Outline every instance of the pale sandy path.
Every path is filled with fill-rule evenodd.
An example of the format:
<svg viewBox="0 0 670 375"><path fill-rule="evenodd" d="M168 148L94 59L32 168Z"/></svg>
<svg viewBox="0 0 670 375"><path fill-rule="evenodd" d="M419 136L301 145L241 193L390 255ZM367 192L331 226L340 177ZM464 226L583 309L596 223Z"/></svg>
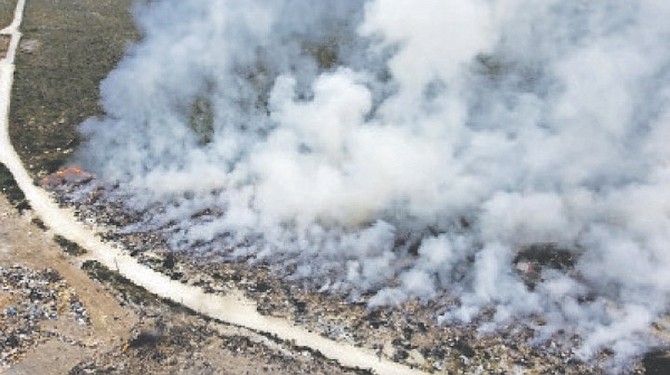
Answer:
<svg viewBox="0 0 670 375"><path fill-rule="evenodd" d="M11 172L35 212L53 232L61 235L77 243L87 249L93 258L111 269L115 269L134 283L161 297L170 299L209 317L234 325L275 335L281 339L294 341L296 345L312 348L348 367L357 367L371 370L379 374L422 374L420 372L379 357L372 351L333 341L294 325L284 319L262 316L257 312L255 304L246 298L238 291L225 296L206 294L199 288L182 284L139 264L124 251L113 245L103 242L89 229L77 221L71 211L60 208L45 191L34 185L28 173L11 144L8 133L8 121L10 98L14 69L14 59L20 36L19 28L26 0L19 0L14 20L11 25L0 32L11 36L11 42L6 58L0 61L0 160Z"/></svg>

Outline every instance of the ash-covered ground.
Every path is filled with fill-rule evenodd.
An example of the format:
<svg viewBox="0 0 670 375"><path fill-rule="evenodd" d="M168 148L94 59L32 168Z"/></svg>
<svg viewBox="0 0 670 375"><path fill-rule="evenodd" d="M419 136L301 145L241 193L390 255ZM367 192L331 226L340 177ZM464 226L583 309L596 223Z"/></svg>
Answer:
<svg viewBox="0 0 670 375"><path fill-rule="evenodd" d="M41 180L42 186L53 192L62 205L74 208L81 221L87 223L105 239L121 243L140 262L181 282L201 287L209 293L225 293L232 289L241 289L258 304L258 311L263 314L286 318L330 338L374 349L382 356L434 373L508 373L513 372L545 374L621 373L645 374L645 361L660 357L654 368L663 368L663 354L628 358L626 362L617 362L612 352L605 347L596 357L584 360L576 351L583 339L577 335L559 332L543 340L536 340L535 327L545 324L541 316L532 317L532 321L519 320L493 330L483 329L495 311L486 311L481 319L468 324L444 324L438 317L458 301L447 293L431 301L411 300L395 306L369 307L370 295L363 295L352 301L346 293L338 294L318 290L316 284L303 280L290 280L291 271L275 267L270 263L249 261L246 257L228 261L218 257L195 256L187 251L173 251L169 247L162 230L128 232L124 229L144 220L151 212L130 211L114 193L114 187L103 187L89 172L73 166ZM519 255L514 264L514 269L530 289L537 282L543 268L571 271L574 264L568 253L555 248L549 249L552 256L544 255L548 249L532 248ZM656 327L659 337L666 328L659 323Z"/></svg>

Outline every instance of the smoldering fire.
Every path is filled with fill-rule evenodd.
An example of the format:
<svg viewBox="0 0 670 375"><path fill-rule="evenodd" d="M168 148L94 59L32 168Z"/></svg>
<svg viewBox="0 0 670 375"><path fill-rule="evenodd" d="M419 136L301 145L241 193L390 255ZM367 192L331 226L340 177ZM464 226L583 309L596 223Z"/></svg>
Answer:
<svg viewBox="0 0 670 375"><path fill-rule="evenodd" d="M293 265L291 277L315 280L323 290L347 291L352 297L366 295L370 304L394 304L410 298L435 299L447 294L458 297L459 304L440 317L444 320L472 321L485 308L495 308L492 327L531 316L543 315L542 335L563 329L582 335L581 351L586 357L607 346L625 359L651 345L650 324L667 310L670 294L670 147L670 22L670 3L663 0L622 1L430 0L387 0L316 2L301 0L262 1L162 0L137 5L136 15L143 37L102 84L104 117L89 120L81 126L87 141L76 158L107 181L119 181L134 198L129 204L142 210L162 205L145 227L170 225L170 241L175 248ZM529 249L559 263L551 267L528 255ZM525 274L533 272L532 288Z"/></svg>

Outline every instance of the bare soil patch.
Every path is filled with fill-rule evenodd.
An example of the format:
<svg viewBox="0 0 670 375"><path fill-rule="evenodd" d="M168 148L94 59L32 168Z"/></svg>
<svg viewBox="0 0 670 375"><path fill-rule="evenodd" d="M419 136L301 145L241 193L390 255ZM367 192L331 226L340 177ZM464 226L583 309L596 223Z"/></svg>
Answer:
<svg viewBox="0 0 670 375"><path fill-rule="evenodd" d="M11 38L9 36L5 35L0 35L0 59L5 58L8 50Z"/></svg>

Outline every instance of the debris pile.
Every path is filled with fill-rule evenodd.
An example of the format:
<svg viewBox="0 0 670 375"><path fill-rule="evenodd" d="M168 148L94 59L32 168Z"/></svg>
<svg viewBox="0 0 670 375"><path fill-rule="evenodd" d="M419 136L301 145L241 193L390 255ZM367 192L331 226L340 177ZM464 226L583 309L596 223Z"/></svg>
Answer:
<svg viewBox="0 0 670 375"><path fill-rule="evenodd" d="M140 312L140 321L133 329L132 338L109 352L80 362L68 374L73 375L81 375L97 373L114 374L165 374L187 373L192 374L263 374L286 375L328 374L333 375L362 374L362 371L342 369L338 364L328 360L319 355L306 349L292 352L290 343L280 341L253 334L247 336L236 328L224 326L195 315L178 313L164 306L156 305L144 307Z"/></svg>
<svg viewBox="0 0 670 375"><path fill-rule="evenodd" d="M495 332L485 333L480 326L483 322L449 325L439 324L437 318L449 305L459 302L447 294L431 302L412 300L393 308L368 309L364 295L358 300L348 300L343 296L322 293L299 281L282 279L272 265L259 262L246 262L244 258L236 260L224 260L184 253L171 252L164 237L168 229L141 225L148 213L132 211L125 207L114 186L101 186L93 179L60 179L61 185L50 185L61 204L73 206L82 221L94 221L106 229L103 238L122 243L139 262L176 280L198 286L211 293L225 293L228 288L244 289L246 295L256 301L261 314L286 318L326 337L377 350L378 355L428 371L454 373L466 373L481 372L492 373L537 371L543 373L606 373L607 353L592 363L583 363L572 350L580 338L560 333L544 342L533 344L534 330L525 322L521 321ZM543 270L556 269L572 273L580 250L565 250L551 242L522 248L513 262L514 269L531 289L539 281ZM641 363L631 364L630 373L642 373ZM537 317L536 323L542 325L541 318Z"/></svg>
<svg viewBox="0 0 670 375"><path fill-rule="evenodd" d="M48 269L38 271L17 265L6 268L0 267L0 334L0 368L6 368L21 359L25 352L55 334L42 328L41 323L45 321L53 321L65 317L72 319L79 325L90 325L88 313L77 297L76 293L71 289L56 271Z"/></svg>

